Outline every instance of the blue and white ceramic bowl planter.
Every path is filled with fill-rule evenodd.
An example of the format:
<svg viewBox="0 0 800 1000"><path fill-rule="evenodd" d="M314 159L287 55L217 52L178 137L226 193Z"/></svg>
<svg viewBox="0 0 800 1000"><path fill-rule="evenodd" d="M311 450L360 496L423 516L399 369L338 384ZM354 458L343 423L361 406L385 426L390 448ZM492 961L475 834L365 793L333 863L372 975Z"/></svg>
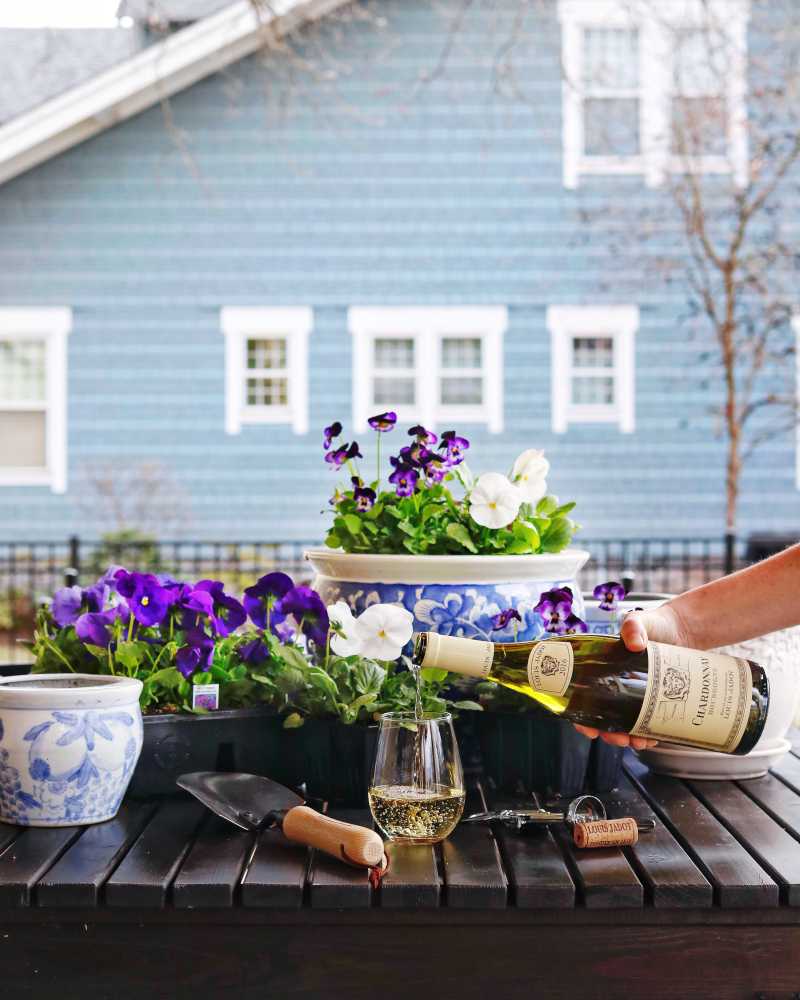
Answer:
<svg viewBox="0 0 800 1000"><path fill-rule="evenodd" d="M81 674L34 674L0 679L0 822L29 826L66 826L95 824L115 817L142 749L142 720L139 702L142 682L128 677Z"/></svg>
<svg viewBox="0 0 800 1000"><path fill-rule="evenodd" d="M584 606L576 576L589 558L589 551L571 548L555 554L462 556L458 555L379 555L340 552L320 548L309 550L306 555L316 573L313 585L328 606L343 599L357 615L374 603L400 604L414 615L414 630L497 641L522 641L537 638L545 633L545 620L534 610L544 592L567 586L573 591L572 613L583 618ZM505 628L497 629L493 621L500 612L513 607L520 615L520 621L509 621Z"/></svg>

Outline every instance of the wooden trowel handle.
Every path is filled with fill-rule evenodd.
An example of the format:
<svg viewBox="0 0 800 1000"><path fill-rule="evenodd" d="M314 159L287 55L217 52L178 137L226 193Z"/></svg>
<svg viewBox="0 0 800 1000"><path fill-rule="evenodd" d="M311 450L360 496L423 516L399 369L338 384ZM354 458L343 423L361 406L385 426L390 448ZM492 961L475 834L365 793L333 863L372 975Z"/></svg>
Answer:
<svg viewBox="0 0 800 1000"><path fill-rule="evenodd" d="M285 814L282 825L283 834L289 839L321 850L341 860L367 867L380 865L384 856L384 845L379 835L370 829L330 818L306 806L296 806Z"/></svg>

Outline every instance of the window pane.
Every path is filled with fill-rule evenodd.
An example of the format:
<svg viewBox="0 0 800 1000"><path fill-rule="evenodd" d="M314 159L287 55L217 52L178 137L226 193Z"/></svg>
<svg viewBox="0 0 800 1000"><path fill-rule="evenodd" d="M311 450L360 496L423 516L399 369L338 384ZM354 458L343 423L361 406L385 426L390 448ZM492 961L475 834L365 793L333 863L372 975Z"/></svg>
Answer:
<svg viewBox="0 0 800 1000"><path fill-rule="evenodd" d="M256 406L284 406L288 404L288 382L286 378L247 378L247 405Z"/></svg>
<svg viewBox="0 0 800 1000"><path fill-rule="evenodd" d="M0 340L0 401L16 401L45 402L45 343L41 340Z"/></svg>
<svg viewBox="0 0 800 1000"><path fill-rule="evenodd" d="M442 367L459 369L468 368L482 368L482 343L480 338L445 337L442 341L441 351L442 355Z"/></svg>
<svg viewBox="0 0 800 1000"><path fill-rule="evenodd" d="M414 367L414 338L377 338L374 342L374 363L377 368L390 368L410 369Z"/></svg>
<svg viewBox="0 0 800 1000"><path fill-rule="evenodd" d="M583 71L584 75L584 86L589 89L596 87L619 89L637 89L639 84L639 60L638 31L634 29L596 28L585 28L584 33Z"/></svg>
<svg viewBox="0 0 800 1000"><path fill-rule="evenodd" d="M609 376L573 376L572 381L572 403L582 405L603 405L614 404L614 379Z"/></svg>
<svg viewBox="0 0 800 1000"><path fill-rule="evenodd" d="M591 156L628 156L637 155L640 150L639 127L639 100L635 98L588 98L583 102L584 122L584 154Z"/></svg>
<svg viewBox="0 0 800 1000"><path fill-rule="evenodd" d="M613 339L605 337L575 337L573 341L573 366L578 368L591 367L602 367L609 368L613 367Z"/></svg>
<svg viewBox="0 0 800 1000"><path fill-rule="evenodd" d="M481 405L483 401L483 381L481 377L461 378L450 377L441 379L441 403L445 405L451 404L472 405Z"/></svg>
<svg viewBox="0 0 800 1000"><path fill-rule="evenodd" d="M676 92L695 96L704 95L718 95L724 92L725 88L726 63L729 59L729 54L726 50L727 42L718 32L700 29L686 29L675 32L673 71Z"/></svg>
<svg viewBox="0 0 800 1000"><path fill-rule="evenodd" d="M33 468L46 468L46 447L45 440L46 416L43 411L0 411L0 468L18 467Z"/></svg>
<svg viewBox="0 0 800 1000"><path fill-rule="evenodd" d="M287 365L286 352L286 338L274 338L270 339L247 339L247 368L252 369L286 369Z"/></svg>
<svg viewBox="0 0 800 1000"><path fill-rule="evenodd" d="M724 99L715 97L674 97L672 101L672 151L679 154L690 155L725 155L727 151L727 107Z"/></svg>
<svg viewBox="0 0 800 1000"><path fill-rule="evenodd" d="M408 404L412 405L416 402L415 383L413 378L378 377L374 379L373 404L390 406Z"/></svg>

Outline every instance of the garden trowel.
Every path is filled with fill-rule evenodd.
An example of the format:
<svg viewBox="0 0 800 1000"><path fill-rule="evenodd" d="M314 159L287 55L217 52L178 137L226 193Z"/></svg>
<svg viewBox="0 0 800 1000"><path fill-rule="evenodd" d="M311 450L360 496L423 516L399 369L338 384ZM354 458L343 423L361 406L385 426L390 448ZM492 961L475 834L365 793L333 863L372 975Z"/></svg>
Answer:
<svg viewBox="0 0 800 1000"><path fill-rule="evenodd" d="M268 778L247 773L194 772L178 776L177 784L195 797L217 815L247 831L255 833L277 826L289 840L316 848L353 865L379 870L385 866L384 845L379 835L372 830L328 817L305 805L304 799L291 790Z"/></svg>

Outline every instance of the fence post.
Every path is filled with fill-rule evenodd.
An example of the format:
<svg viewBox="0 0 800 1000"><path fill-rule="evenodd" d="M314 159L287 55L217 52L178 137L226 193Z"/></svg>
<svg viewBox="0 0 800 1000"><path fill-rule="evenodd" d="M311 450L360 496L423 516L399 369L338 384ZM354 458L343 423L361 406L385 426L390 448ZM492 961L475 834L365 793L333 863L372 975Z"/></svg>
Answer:
<svg viewBox="0 0 800 1000"><path fill-rule="evenodd" d="M726 531L724 538L724 569L725 575L732 573L736 567L736 558L735 554L736 544L736 535L734 531Z"/></svg>
<svg viewBox="0 0 800 1000"><path fill-rule="evenodd" d="M69 564L64 570L65 584L68 586L72 586L78 583L80 576L80 541L78 536L74 535L69 537L68 541L69 553Z"/></svg>

